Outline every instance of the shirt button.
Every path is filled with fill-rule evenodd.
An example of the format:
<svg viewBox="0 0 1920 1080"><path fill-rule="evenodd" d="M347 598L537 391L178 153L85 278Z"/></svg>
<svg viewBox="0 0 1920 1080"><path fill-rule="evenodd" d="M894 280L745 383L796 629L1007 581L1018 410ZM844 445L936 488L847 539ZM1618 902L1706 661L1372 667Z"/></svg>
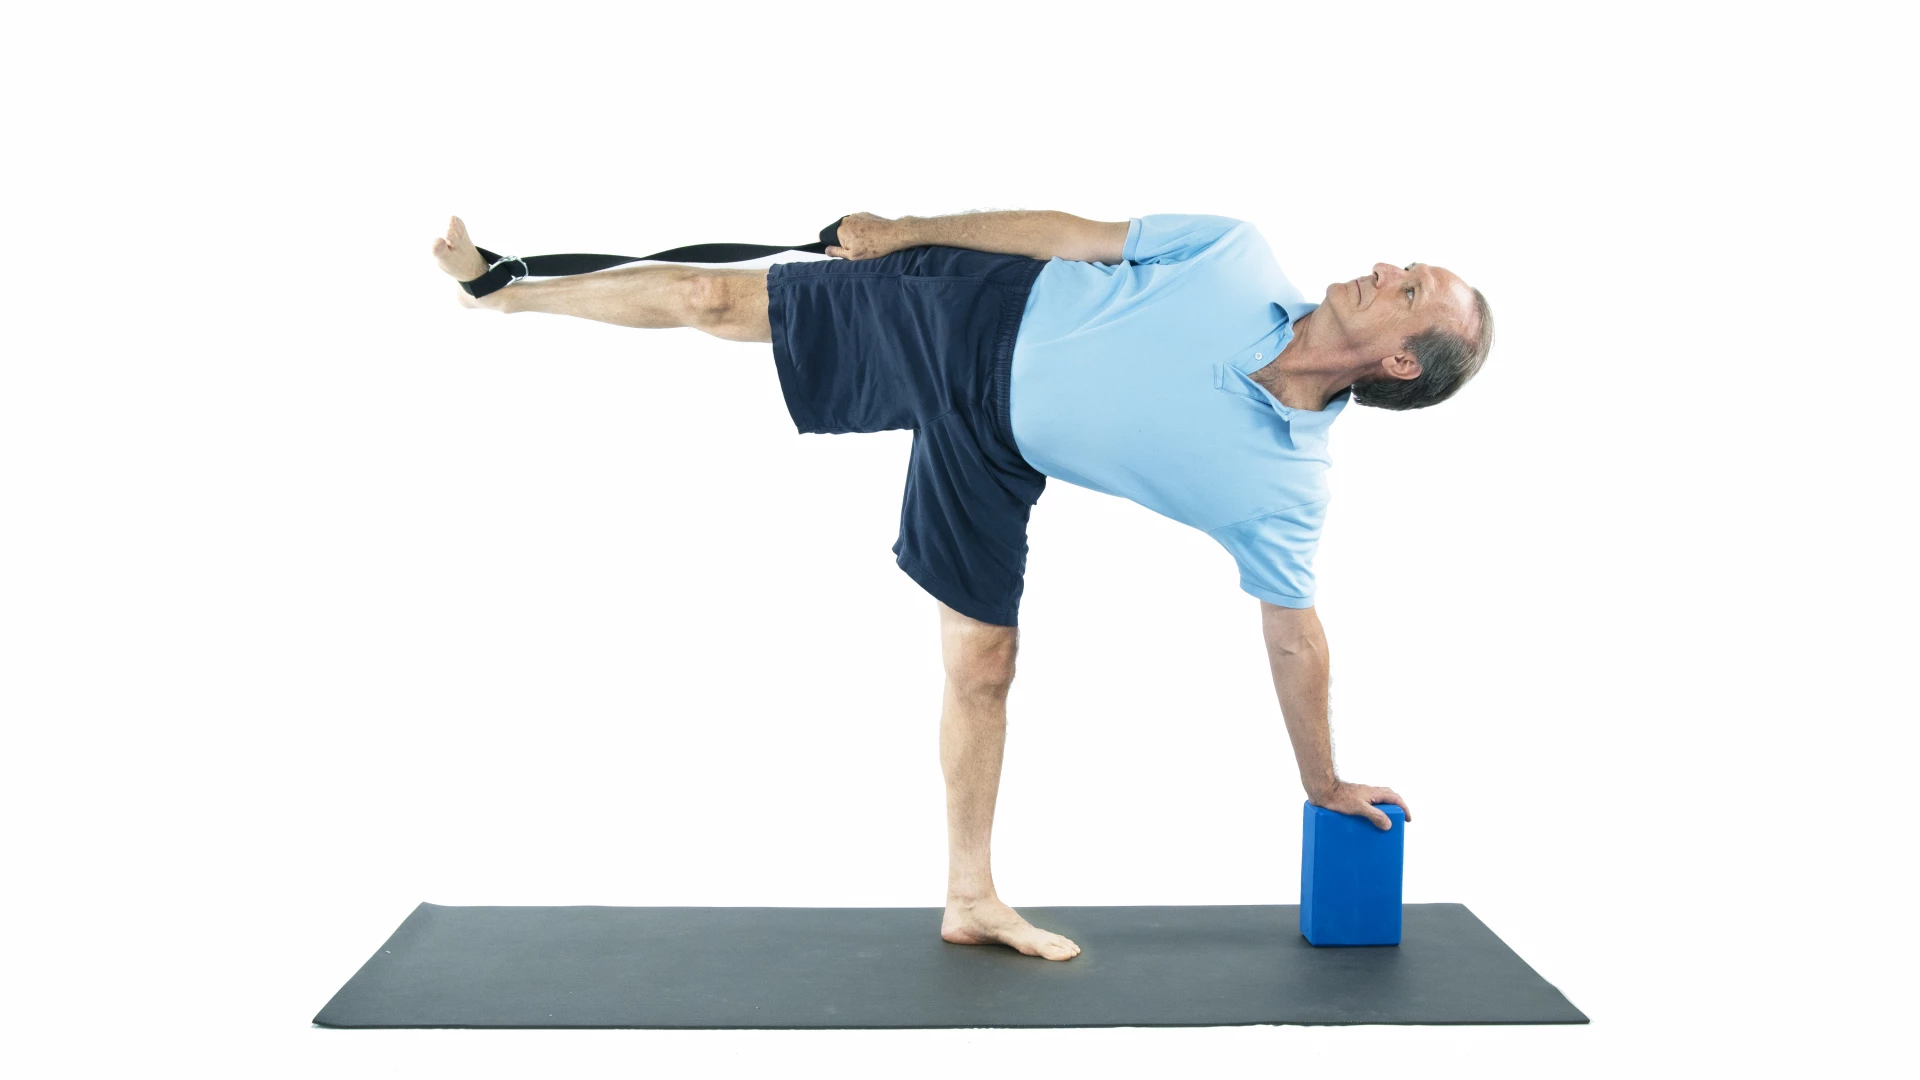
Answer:
<svg viewBox="0 0 1920 1080"><path fill-rule="evenodd" d="M1263 354L1258 352L1254 354L1254 360L1259 360L1263 359Z"/></svg>

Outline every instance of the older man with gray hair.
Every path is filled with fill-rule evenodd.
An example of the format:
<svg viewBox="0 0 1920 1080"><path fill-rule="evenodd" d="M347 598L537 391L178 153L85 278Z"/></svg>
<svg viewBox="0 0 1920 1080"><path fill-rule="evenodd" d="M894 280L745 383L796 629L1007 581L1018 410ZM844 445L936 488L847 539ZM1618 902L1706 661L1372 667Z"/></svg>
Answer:
<svg viewBox="0 0 1920 1080"><path fill-rule="evenodd" d="M1444 402L1479 371L1492 344L1493 320L1484 296L1449 271L1425 264L1376 264L1368 274L1329 285L1321 302L1309 302L1285 277L1256 227L1225 216L1166 214L1102 223L1059 212L998 211L926 218L844 217L827 260L784 262L758 271L656 263L514 284L463 304L505 312L548 312L640 328L693 327L729 340L768 343L789 412L801 433L914 431L895 562L938 601L946 682L939 745L947 789L949 880L941 937L962 944L999 943L1048 960L1071 960L1079 945L1032 925L1000 899L990 869L990 840L1014 670L1030 511L1049 477L1119 496L1206 532L1234 558L1242 590L1258 599L1273 682L1308 800L1391 828L1377 804L1407 805L1393 790L1342 781L1333 765L1328 714L1329 650L1314 608L1313 558L1328 505L1328 429L1349 401L1397 411ZM491 269L457 217L432 249L443 270L465 283Z"/></svg>

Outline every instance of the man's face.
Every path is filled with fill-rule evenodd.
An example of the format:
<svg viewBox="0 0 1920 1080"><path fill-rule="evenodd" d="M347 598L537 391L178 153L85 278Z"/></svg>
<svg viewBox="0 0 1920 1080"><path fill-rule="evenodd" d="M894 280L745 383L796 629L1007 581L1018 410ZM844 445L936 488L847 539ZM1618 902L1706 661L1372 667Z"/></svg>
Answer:
<svg viewBox="0 0 1920 1080"><path fill-rule="evenodd" d="M1326 297L1314 315L1326 314L1337 341L1374 360L1404 354L1403 343L1408 337L1438 326L1469 336L1476 331L1472 289L1458 277L1445 269L1415 262L1403 268L1380 262L1369 275L1328 286Z"/></svg>

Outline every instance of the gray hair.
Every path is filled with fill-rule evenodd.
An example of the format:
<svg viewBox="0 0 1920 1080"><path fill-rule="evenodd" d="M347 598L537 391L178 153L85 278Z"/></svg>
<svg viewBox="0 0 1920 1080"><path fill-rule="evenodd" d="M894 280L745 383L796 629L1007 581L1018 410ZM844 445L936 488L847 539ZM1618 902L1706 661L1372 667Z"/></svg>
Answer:
<svg viewBox="0 0 1920 1080"><path fill-rule="evenodd" d="M1478 289L1473 289L1477 334L1475 340L1435 326L1405 339L1403 346L1420 364L1420 374L1410 379L1382 378L1356 383L1352 386L1353 400L1363 405L1392 410L1423 408L1444 401L1455 393L1480 370L1491 348L1494 330L1492 314L1487 301Z"/></svg>

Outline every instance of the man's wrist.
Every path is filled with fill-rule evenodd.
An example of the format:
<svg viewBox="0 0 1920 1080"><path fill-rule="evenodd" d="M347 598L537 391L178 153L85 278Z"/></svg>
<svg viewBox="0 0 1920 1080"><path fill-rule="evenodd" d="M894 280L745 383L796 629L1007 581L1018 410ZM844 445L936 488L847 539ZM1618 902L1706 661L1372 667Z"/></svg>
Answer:
<svg viewBox="0 0 1920 1080"><path fill-rule="evenodd" d="M896 250L923 245L930 242L923 237L923 219L910 216L903 216L894 220L895 230Z"/></svg>
<svg viewBox="0 0 1920 1080"><path fill-rule="evenodd" d="M1332 795L1339 786L1339 780L1330 772L1322 776L1310 779L1303 776L1303 787L1310 801L1319 801Z"/></svg>

